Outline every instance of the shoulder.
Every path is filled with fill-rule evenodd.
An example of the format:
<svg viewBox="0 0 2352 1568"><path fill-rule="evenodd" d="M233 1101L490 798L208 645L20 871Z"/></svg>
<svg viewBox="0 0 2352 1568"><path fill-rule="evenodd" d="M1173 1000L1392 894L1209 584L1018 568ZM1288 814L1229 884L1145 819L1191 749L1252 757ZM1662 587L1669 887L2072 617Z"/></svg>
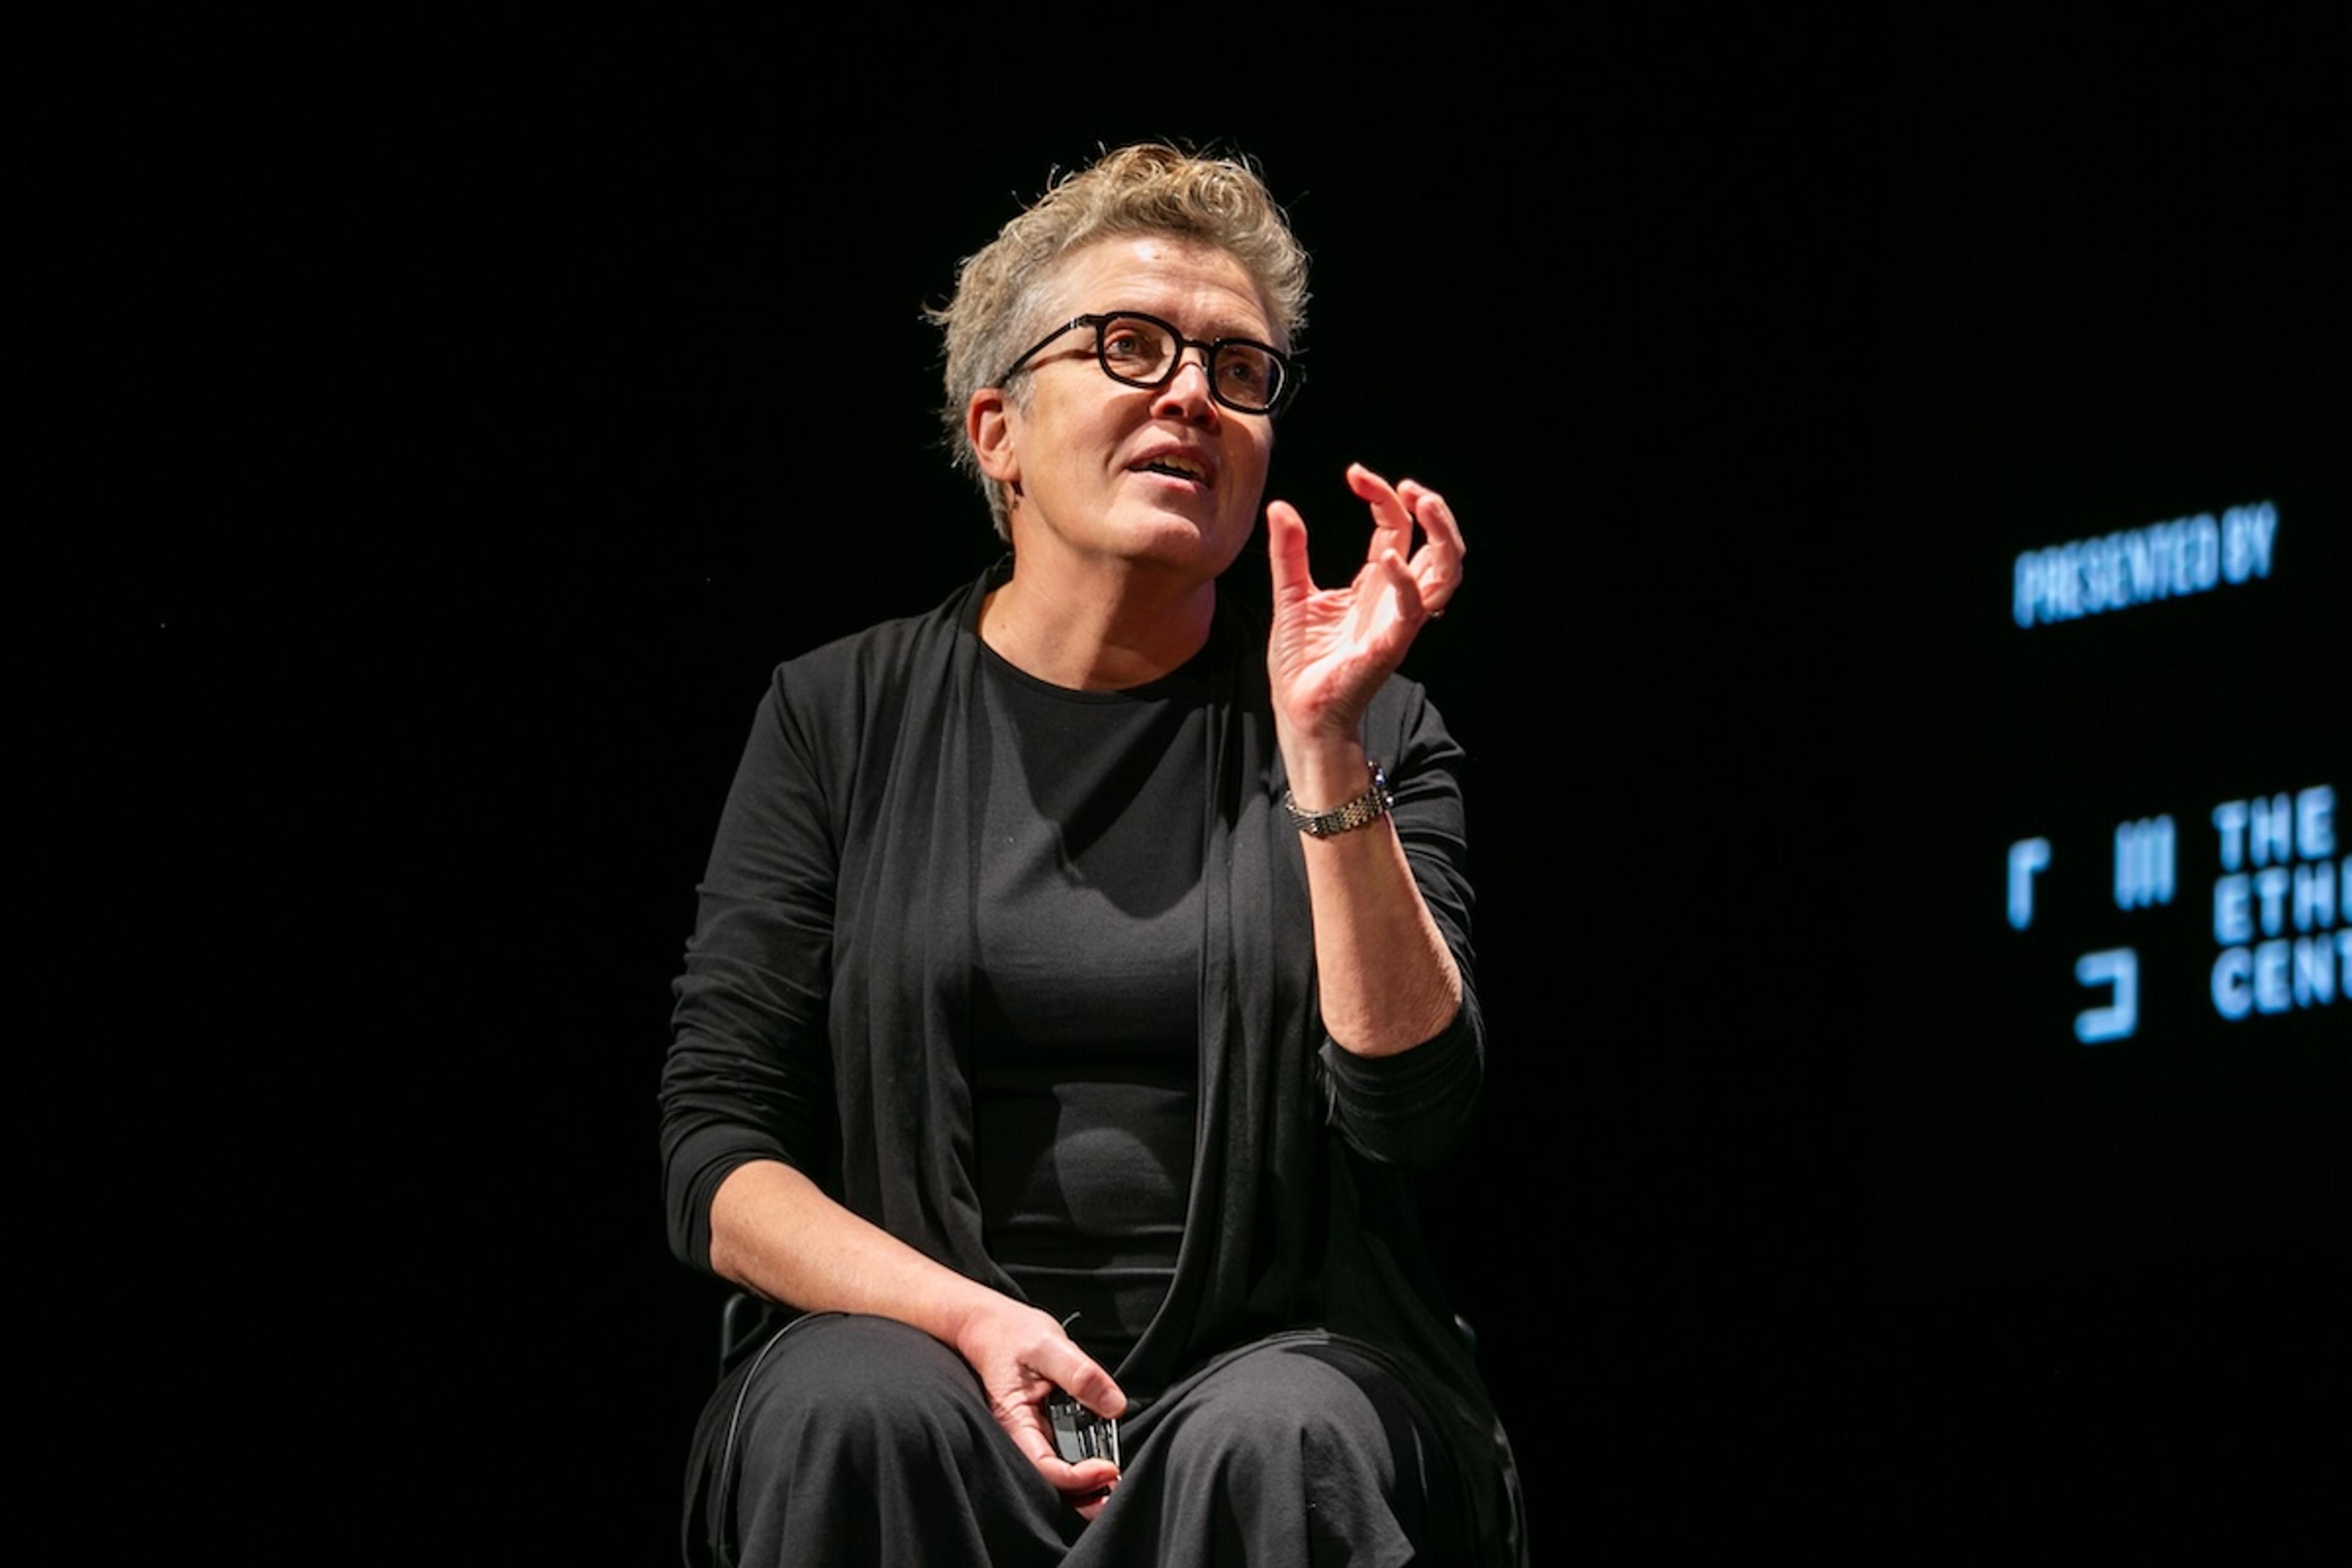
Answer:
<svg viewBox="0 0 2352 1568"><path fill-rule="evenodd" d="M812 789L827 804L826 816L841 805L854 778L891 750L891 738L911 721L924 722L950 682L961 634L970 627L983 581L960 589L929 614L887 621L800 654L776 666L755 714L738 776L738 794L764 799L781 790L805 804Z"/></svg>
<svg viewBox="0 0 2352 1568"><path fill-rule="evenodd" d="M779 715L801 727L826 728L898 703L907 692L920 686L925 671L941 669L956 657L959 640L968 640L979 603L991 583L984 577L957 589L945 601L925 614L887 621L811 649L778 664L772 677L771 703Z"/></svg>
<svg viewBox="0 0 2352 1568"><path fill-rule="evenodd" d="M862 682L927 660L948 658L957 638L971 630L978 602L991 584L986 577L957 588L940 605L923 614L886 621L813 648L782 662L774 671L777 685L824 689L844 682Z"/></svg>

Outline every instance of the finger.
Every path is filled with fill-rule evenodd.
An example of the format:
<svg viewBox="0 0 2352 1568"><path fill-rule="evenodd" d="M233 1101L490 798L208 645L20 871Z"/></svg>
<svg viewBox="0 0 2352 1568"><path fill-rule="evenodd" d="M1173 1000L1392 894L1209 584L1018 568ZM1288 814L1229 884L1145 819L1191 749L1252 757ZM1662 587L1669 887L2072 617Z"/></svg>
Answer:
<svg viewBox="0 0 2352 1568"><path fill-rule="evenodd" d="M1106 1505L1119 1480L1115 1468L1109 1468L1107 1461L1089 1461L1087 1466L1079 1468L1078 1473L1086 1477L1088 1482L1084 1490L1065 1490L1063 1494L1066 1502L1080 1517L1089 1521L1093 1521ZM1092 1467L1098 1465L1112 1469L1108 1478L1094 1482Z"/></svg>
<svg viewBox="0 0 2352 1568"><path fill-rule="evenodd" d="M1360 463L1350 463L1346 471L1346 481L1352 492L1377 510L1384 503L1396 501L1396 490L1385 479Z"/></svg>
<svg viewBox="0 0 2352 1568"><path fill-rule="evenodd" d="M1093 1498L1115 1486L1121 1473L1108 1459L1090 1458L1073 1465L1053 1453L1049 1440L1043 1453L1024 1448L1024 1455L1040 1474L1057 1492L1073 1500Z"/></svg>
<svg viewBox="0 0 2352 1568"><path fill-rule="evenodd" d="M1116 1483L1120 1474L1118 1467L1106 1458L1088 1458L1074 1464L1061 1458L1044 1417L1035 1406L1024 1405L1012 1419L999 1421L1016 1447L1048 1483L1073 1502L1102 1493Z"/></svg>
<svg viewBox="0 0 2352 1568"><path fill-rule="evenodd" d="M1053 1446L1050 1436L1039 1428L1029 1432L1014 1431L1010 1434L1034 1467L1058 1491L1076 1497L1097 1492L1115 1483L1120 1475L1118 1467L1107 1458L1088 1458L1074 1464L1062 1458Z"/></svg>
<svg viewBox="0 0 2352 1568"><path fill-rule="evenodd" d="M1346 475L1349 489L1371 509L1376 532L1368 554L1375 554L1383 548L1393 548L1402 554L1410 550L1413 518L1396 491L1384 479L1360 464L1350 464Z"/></svg>
<svg viewBox="0 0 2352 1568"><path fill-rule="evenodd" d="M1069 1478L1069 1484L1057 1488L1065 1492L1079 1495L1090 1495L1106 1491L1116 1484L1121 1475L1118 1468L1107 1459L1089 1459L1074 1466L1066 1466Z"/></svg>
<svg viewBox="0 0 2352 1568"><path fill-rule="evenodd" d="M1401 616L1408 624L1420 622L1430 613L1415 575L1400 556L1392 551L1384 553L1378 562L1379 568L1395 591Z"/></svg>
<svg viewBox="0 0 2352 1568"><path fill-rule="evenodd" d="M1073 1342L1066 1340L1055 1345L1044 1348L1035 1358L1035 1369L1097 1415L1117 1416L1126 1409L1126 1396L1108 1373Z"/></svg>
<svg viewBox="0 0 2352 1568"><path fill-rule="evenodd" d="M1415 554L1412 563L1431 614L1441 614L1459 585L1466 546L1457 521L1442 496L1410 479L1399 486L1401 498L1412 508L1427 541Z"/></svg>
<svg viewBox="0 0 2352 1568"><path fill-rule="evenodd" d="M1277 500L1269 503L1266 509L1269 560L1274 598L1278 605L1307 596L1315 591L1308 557L1306 526L1300 514L1287 502Z"/></svg>
<svg viewBox="0 0 2352 1568"><path fill-rule="evenodd" d="M1430 546L1444 551L1457 558L1466 554L1466 543L1455 517L1441 494L1414 480L1406 479L1398 486L1399 497L1421 527Z"/></svg>

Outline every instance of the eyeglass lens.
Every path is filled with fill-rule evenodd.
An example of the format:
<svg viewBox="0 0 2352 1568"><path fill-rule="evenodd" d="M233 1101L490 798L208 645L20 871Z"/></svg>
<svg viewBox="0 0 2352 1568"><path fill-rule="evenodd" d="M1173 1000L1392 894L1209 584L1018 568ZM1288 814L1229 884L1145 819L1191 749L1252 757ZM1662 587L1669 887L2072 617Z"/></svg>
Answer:
<svg viewBox="0 0 2352 1568"><path fill-rule="evenodd" d="M1098 324L1098 352L1104 370L1114 378L1134 385L1157 388L1173 376L1182 350L1177 335L1163 324L1147 318L1113 314ZM1265 412L1275 405L1282 387L1282 364L1268 349L1244 342L1223 342L1211 349L1208 371L1211 392L1219 401L1246 412Z"/></svg>

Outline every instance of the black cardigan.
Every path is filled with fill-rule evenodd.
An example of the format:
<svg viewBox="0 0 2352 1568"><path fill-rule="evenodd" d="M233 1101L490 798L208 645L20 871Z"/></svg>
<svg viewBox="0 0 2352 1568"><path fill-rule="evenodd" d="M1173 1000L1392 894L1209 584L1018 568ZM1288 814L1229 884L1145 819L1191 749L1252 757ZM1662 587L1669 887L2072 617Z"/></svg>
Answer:
<svg viewBox="0 0 2352 1568"><path fill-rule="evenodd" d="M977 616L986 576L927 616L888 623L782 664L759 712L715 841L674 1014L675 1038L663 1078L663 1145L672 1247L692 1266L709 1268L710 1202L723 1178L750 1159L778 1159L803 1171L846 1207L949 1267L1017 1298L1021 1292L982 1249L962 1041L973 940L973 715L980 701ZM1185 1231L1167 1302L1115 1377L1147 1397L1213 1356L1288 1327L1320 1326L1390 1351L1451 1429L1493 1561L1523 1557L1517 1492L1506 1442L1419 1240L1411 1171L1442 1159L1468 1124L1482 1072L1483 1034L1474 991L1457 748L1417 685L1392 678L1367 711L1365 747L1389 769L1398 831L1420 889L1465 977L1463 1011L1443 1036L1397 1058L1360 1059L1327 1040L1317 1014L1311 919L1297 832L1279 807L1283 781L1258 631L1221 605L1213 635L1216 668L1205 811L1200 1131Z"/></svg>

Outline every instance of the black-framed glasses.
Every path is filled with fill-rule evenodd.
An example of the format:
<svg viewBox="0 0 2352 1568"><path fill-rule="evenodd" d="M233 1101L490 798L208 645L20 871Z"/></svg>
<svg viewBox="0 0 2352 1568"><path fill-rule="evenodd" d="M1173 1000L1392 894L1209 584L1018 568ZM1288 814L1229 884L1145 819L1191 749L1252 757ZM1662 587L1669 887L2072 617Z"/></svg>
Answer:
<svg viewBox="0 0 2352 1568"><path fill-rule="evenodd" d="M1180 371L1185 349L1202 350L1210 396L1218 404L1244 414L1278 414L1305 381L1288 355L1265 343L1242 338L1223 338L1208 342L1185 338L1173 324L1143 312L1118 311L1078 316L1054 330L1021 355L993 384L1001 389L1035 356L1067 332L1091 327L1096 333L1096 356L1105 374L1117 383L1151 391L1167 385Z"/></svg>

